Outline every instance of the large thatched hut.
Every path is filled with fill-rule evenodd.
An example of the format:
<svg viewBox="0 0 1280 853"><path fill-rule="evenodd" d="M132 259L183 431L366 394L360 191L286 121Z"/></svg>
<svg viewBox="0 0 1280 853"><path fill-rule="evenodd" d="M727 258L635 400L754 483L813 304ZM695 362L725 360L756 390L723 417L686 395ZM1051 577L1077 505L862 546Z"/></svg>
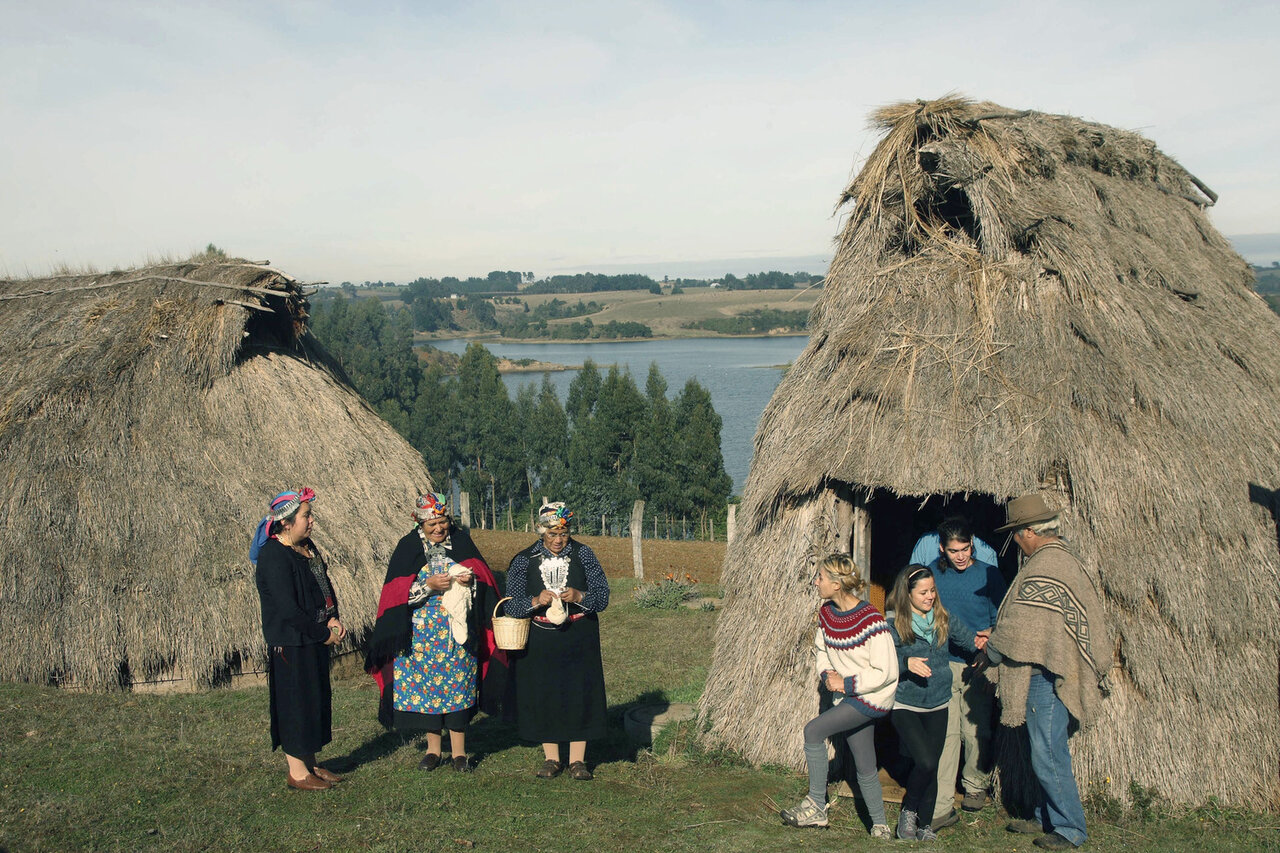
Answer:
<svg viewBox="0 0 1280 853"><path fill-rule="evenodd" d="M357 635L369 624L391 546L411 523L405 507L429 481L422 457L371 410L306 331L307 292L294 279L263 264L210 259L127 271L0 282L0 615L0 678L110 688L174 679L192 685L214 683L265 659L257 594L246 548L269 497L282 487L310 486L318 492L316 538L327 557L345 619Z"/></svg>
<svg viewBox="0 0 1280 853"><path fill-rule="evenodd" d="M818 708L811 659L814 560L831 551L852 552L882 588L905 563L915 539L947 511L964 510L987 532L998 524L1005 499L1035 489L1065 512L1068 535L1103 594L1115 641L1115 665L1101 723L1071 739L1078 777L1124 797L1131 781L1178 801L1275 807L1280 753L1278 553L1270 496L1280 483L1280 322L1253 291L1251 272L1205 215L1215 197L1203 184L1140 135L1067 117L949 98L887 107L874 115L885 136L840 200L848 212L821 299L812 313L810 343L780 384L759 425L736 538L729 545L723 578L730 597L718 627L715 655L702 705L713 739L737 746L754 762L798 763L801 726ZM1012 552L1001 559L1007 575L1017 569Z"/></svg>

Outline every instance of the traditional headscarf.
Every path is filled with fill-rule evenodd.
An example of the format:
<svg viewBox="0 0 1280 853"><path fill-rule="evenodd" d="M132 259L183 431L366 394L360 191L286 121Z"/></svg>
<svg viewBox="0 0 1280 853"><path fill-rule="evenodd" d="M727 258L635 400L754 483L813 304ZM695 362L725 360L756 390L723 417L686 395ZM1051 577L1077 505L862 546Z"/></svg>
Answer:
<svg viewBox="0 0 1280 853"><path fill-rule="evenodd" d="M412 516L415 522L419 524L429 519L449 517L448 499L444 494L428 492L416 498L415 507Z"/></svg>
<svg viewBox="0 0 1280 853"><path fill-rule="evenodd" d="M297 490L283 491L270 500L268 513L259 524L250 545L249 555L251 563L256 566L259 552L270 537L270 529L273 523L294 514L304 503L315 501L316 493L308 487Z"/></svg>
<svg viewBox="0 0 1280 853"><path fill-rule="evenodd" d="M537 530L540 535L551 531L567 529L569 521L573 516L573 512L567 508L564 502L551 502L541 506L538 513L537 524Z"/></svg>

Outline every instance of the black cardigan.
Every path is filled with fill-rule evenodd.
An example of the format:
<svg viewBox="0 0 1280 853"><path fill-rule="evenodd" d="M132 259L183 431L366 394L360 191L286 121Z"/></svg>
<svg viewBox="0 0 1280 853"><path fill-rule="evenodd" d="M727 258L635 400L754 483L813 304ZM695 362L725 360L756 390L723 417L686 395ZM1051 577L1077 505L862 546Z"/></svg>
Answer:
<svg viewBox="0 0 1280 853"><path fill-rule="evenodd" d="M255 577L261 603L264 640L269 647L310 645L325 642L329 637L324 595L312 572L307 557L271 538L263 546L259 554Z"/></svg>

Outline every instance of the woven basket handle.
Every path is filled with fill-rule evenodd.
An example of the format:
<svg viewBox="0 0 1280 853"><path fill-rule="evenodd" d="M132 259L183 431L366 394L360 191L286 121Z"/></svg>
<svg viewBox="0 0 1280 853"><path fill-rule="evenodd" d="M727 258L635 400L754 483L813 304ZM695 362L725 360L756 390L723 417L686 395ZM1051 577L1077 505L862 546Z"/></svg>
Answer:
<svg viewBox="0 0 1280 853"><path fill-rule="evenodd" d="M493 612L493 617L497 619L498 608L506 601L513 600L508 596L500 599L495 605Z"/></svg>

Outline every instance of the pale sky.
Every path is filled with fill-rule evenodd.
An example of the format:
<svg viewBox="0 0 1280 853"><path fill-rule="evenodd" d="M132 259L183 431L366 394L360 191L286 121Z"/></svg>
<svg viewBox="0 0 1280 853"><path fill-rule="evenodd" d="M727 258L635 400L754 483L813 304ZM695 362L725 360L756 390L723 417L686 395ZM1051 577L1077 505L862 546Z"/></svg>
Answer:
<svg viewBox="0 0 1280 853"><path fill-rule="evenodd" d="M1065 113L1141 132L1222 196L1210 215L1222 233L1280 235L1280 4L1183 2L859 2L487 2L77 2L0 0L0 275L46 274L57 265L129 266L162 256L183 256L212 242L232 254L265 261L305 280L397 280L513 269L538 273L634 267L735 258L766 270L770 259L831 255L837 196L877 141L866 120L877 105L956 92L1013 107Z"/></svg>

